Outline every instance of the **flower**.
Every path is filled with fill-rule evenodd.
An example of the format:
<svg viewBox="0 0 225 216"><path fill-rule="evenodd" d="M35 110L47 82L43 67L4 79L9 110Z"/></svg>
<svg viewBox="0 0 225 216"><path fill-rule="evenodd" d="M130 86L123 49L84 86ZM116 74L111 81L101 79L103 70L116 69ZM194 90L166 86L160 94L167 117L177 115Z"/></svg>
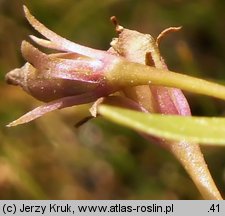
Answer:
<svg viewBox="0 0 225 216"><path fill-rule="evenodd" d="M151 36L117 26L117 30L121 35L111 43L111 48L107 51L98 50L83 46L70 41L58 35L47 28L30 14L29 10L24 6L25 15L28 21L37 31L43 35L46 39L42 39L31 35L31 39L40 46L54 50L54 54L45 54L26 41L22 42L21 50L23 57L28 61L23 67L15 69L6 74L6 80L9 84L21 86L25 91L37 99L47 103L29 112L20 118L12 122L7 126L14 126L20 124L26 123L56 109L60 109L74 105L87 103L96 101L98 98L107 96L119 90L125 91L126 95L139 104L141 109L143 108L151 112L157 112L168 114L190 115L189 107L180 89L216 97L221 99L225 99L225 87L196 78L168 71L158 51L158 43L163 36L167 33L177 29L171 28L167 29L160 34L156 42ZM131 88L126 88L136 86L131 92ZM144 89L141 85L147 85ZM167 87L177 87L177 89ZM128 91L130 96L127 95Z"/></svg>
<svg viewBox="0 0 225 216"><path fill-rule="evenodd" d="M112 20L116 25L116 29L120 36L112 41L111 48L107 51L96 50L76 44L61 37L48 29L31 15L27 8L24 7L25 15L30 24L47 39L41 39L31 35L31 39L42 47L56 50L60 53L50 54L45 54L26 41L22 42L21 50L23 55L27 62L23 67L13 70L6 75L6 79L9 84L18 85L34 97L47 103L31 111L8 125L13 126L28 122L45 114L53 110L71 106L95 101L92 112L96 114L98 104L101 103L100 97L107 96L116 91L121 90L126 97L124 98L107 97L109 103L126 107L144 112L157 112L162 114L191 115L190 109L185 97L180 89L225 99L225 87L199 79L180 74L175 73L168 70L158 50L158 44L161 38L166 34L180 28L171 28L167 29L160 34L156 41L149 35L126 29L118 25L114 17ZM198 145L183 140L177 143L172 141L157 138L155 141L165 146L178 158L192 178L203 195L208 199L222 199L217 189L208 170Z"/></svg>
<svg viewBox="0 0 225 216"><path fill-rule="evenodd" d="M24 6L25 15L30 24L48 40L35 37L31 35L31 39L39 45L51 49L57 50L60 53L49 54L45 54L26 41L22 41L21 50L23 57L28 61L23 67L12 70L6 74L6 80L9 84L21 86L25 91L37 99L48 103L45 104L35 109L9 124L8 126L13 126L25 123L39 117L48 112L58 109L84 103L92 102L99 98L99 97L107 95L115 91L114 87L109 85L106 81L105 74L108 73L116 62L120 61L120 58L104 51L94 49L79 45L59 36L55 33L48 29L31 15L28 9Z"/></svg>

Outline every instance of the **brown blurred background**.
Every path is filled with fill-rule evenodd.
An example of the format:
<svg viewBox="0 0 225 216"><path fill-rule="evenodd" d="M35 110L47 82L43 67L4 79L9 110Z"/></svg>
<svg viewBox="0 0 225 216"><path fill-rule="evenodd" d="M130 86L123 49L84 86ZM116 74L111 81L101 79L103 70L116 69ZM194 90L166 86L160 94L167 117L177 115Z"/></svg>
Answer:
<svg viewBox="0 0 225 216"><path fill-rule="evenodd" d="M20 44L23 39L28 39L29 34L36 34L23 17L22 5L25 4L40 21L59 34L79 43L99 49L108 49L110 40L116 36L113 25L109 21L110 16L115 15L123 26L156 36L164 29L171 26L184 26L180 32L172 34L161 42L161 51L170 69L192 75L208 79L225 84L225 42L224 38L225 24L225 0L159 0L155 1L147 0L82 0L78 1L70 0L0 0L0 199L7 199L201 199L201 197L190 179L179 164L168 152L153 144L147 142L134 132L125 128L112 124L101 118L94 119L77 128L74 125L88 114L88 105L70 108L49 114L31 123L13 128L6 128L5 125L41 103L36 101L17 87L5 85L4 75L13 68L22 66L24 62L20 53ZM210 170L222 194L225 194L225 148L213 147L202 147L206 159ZM207 97L185 93L190 103L194 115L224 116L225 102Z"/></svg>

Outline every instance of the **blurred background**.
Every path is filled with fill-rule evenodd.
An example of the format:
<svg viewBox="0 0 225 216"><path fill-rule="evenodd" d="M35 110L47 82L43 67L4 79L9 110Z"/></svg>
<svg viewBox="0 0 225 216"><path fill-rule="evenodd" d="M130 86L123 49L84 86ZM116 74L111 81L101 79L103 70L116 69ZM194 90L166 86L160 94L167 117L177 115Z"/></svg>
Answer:
<svg viewBox="0 0 225 216"><path fill-rule="evenodd" d="M225 22L225 0L159 0L155 1L147 0L36 0L0 0L0 199L201 199L201 197L190 179L178 162L166 151L153 143L149 143L132 131L109 122L101 118L93 119L76 129L75 124L88 114L89 105L73 107L60 111L56 111L28 124L7 129L5 125L35 107L41 103L32 98L17 87L5 85L4 77L7 72L16 67L21 67L24 63L20 53L20 44L23 39L28 39L29 34L36 34L26 21L23 14L22 5L26 4L31 11L40 21L59 34L71 40L94 48L107 49L112 38L116 37L114 27L108 19L113 15L117 16L120 23L127 28L134 29L144 33L148 33L155 37L164 29L171 26L183 26L182 31L170 35L162 41L160 48L169 68L172 70L211 80L225 84L225 42L224 38ZM225 148L217 147L201 147L209 168L223 196L225 192ZM224 116L225 102L215 99L185 92L191 106L194 115L217 116Z"/></svg>

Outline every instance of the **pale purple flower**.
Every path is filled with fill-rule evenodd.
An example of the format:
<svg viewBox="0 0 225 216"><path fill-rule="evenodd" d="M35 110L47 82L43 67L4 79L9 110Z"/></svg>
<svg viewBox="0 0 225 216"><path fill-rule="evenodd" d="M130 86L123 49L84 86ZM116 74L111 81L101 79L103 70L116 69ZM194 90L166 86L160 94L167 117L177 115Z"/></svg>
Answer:
<svg viewBox="0 0 225 216"><path fill-rule="evenodd" d="M32 40L38 44L38 45L58 51L58 53L50 54L45 54L26 41L22 41L21 50L23 56L28 62L21 68L13 70L6 74L6 79L9 84L18 85L31 95L36 98L47 103L35 109L8 125L9 127L28 122L43 115L44 114L53 110L80 104L92 102L100 97L105 96L116 90L114 87L107 84L104 74L109 72L115 63L121 60L119 57L110 54L105 51L97 50L76 44L58 35L47 28L32 16L26 7L24 6L25 15L30 24L47 39L41 39L34 36L30 36Z"/></svg>

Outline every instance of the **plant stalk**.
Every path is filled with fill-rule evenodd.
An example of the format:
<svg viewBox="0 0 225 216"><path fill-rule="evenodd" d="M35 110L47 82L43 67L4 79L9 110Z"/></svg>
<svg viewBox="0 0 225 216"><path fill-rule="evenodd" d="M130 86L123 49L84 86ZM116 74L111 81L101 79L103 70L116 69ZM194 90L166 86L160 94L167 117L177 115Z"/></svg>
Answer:
<svg viewBox="0 0 225 216"><path fill-rule="evenodd" d="M179 88L180 89L194 93L201 94L214 97L220 99L225 100L225 86L208 81L198 78L193 77L186 75L177 73L163 69L160 69L153 67L131 62L123 61L117 63L113 69L108 73L106 73L106 78L107 82L113 86L116 86L120 88L126 87L130 86L130 87L134 86L143 85L150 85L148 84L154 85Z"/></svg>

